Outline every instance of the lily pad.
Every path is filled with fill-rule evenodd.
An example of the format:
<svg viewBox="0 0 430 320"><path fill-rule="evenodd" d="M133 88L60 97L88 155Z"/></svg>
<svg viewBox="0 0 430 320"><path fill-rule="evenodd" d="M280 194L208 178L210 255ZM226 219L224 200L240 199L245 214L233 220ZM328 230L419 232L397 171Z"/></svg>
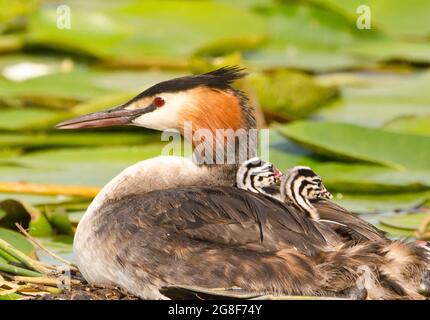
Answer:
<svg viewBox="0 0 430 320"><path fill-rule="evenodd" d="M75 2L70 5L73 16L73 27L66 30L59 29L56 25L57 15L54 8L46 7L31 16L29 27L29 39L32 43L82 52L106 59L137 60L152 60L156 63L165 63L174 64L186 62L187 57L208 44L218 42L218 47L223 47L222 41L231 41L265 36L264 20L256 14L241 9L231 5L202 1L195 2L169 1L131 1L118 3L110 6L104 6L98 1L89 3ZM218 18L222 16L222 24Z"/></svg>
<svg viewBox="0 0 430 320"><path fill-rule="evenodd" d="M393 228L383 224L376 224L375 226L379 229L388 233L390 237L398 238L402 239L415 238L415 235L413 231L403 229Z"/></svg>
<svg viewBox="0 0 430 320"><path fill-rule="evenodd" d="M313 78L303 73L296 71L287 71L283 70L267 74L252 74L249 78L250 82L258 97L260 103L264 110L279 117L284 117L288 119L295 118L300 118L308 116L320 107L338 95L336 88L326 86L322 86L316 83Z"/></svg>
<svg viewBox="0 0 430 320"><path fill-rule="evenodd" d="M420 134L430 135L430 118L429 114L424 116L404 116L393 119L385 124L384 123L384 128L391 131Z"/></svg>
<svg viewBox="0 0 430 320"><path fill-rule="evenodd" d="M35 152L20 157L8 159L2 167L0 164L0 175L3 181L16 182L29 182L46 184L96 186L103 186L115 176L127 167L139 161L161 155L164 145L158 143L141 146L123 146L96 148L59 149L46 151Z"/></svg>
<svg viewBox="0 0 430 320"><path fill-rule="evenodd" d="M19 223L26 227L31 219L30 207L27 207L23 204L18 201L9 199L10 200L5 200L0 202L0 227L11 229L15 229L15 223Z"/></svg>
<svg viewBox="0 0 430 320"><path fill-rule="evenodd" d="M421 223L428 215L428 213L416 213L412 214L400 214L388 216L381 217L379 220L381 224L383 224L392 228L408 230L414 231L418 229Z"/></svg>
<svg viewBox="0 0 430 320"><path fill-rule="evenodd" d="M334 201L346 208L354 212L361 213L366 213L389 212L396 210L409 209L422 205L426 200L430 199L430 191L421 191L419 192L410 192L394 193L378 194L372 193L366 194L342 193L340 192L334 193Z"/></svg>
<svg viewBox="0 0 430 320"><path fill-rule="evenodd" d="M59 205L59 204L63 205L68 203L72 203L77 200L72 197L61 196L41 195L21 194L20 193L18 197L16 193L0 193L0 201L11 199L19 197L20 201L23 201L29 204L34 206L38 206L42 207L49 204L54 205Z"/></svg>
<svg viewBox="0 0 430 320"><path fill-rule="evenodd" d="M286 125L276 127L280 132L291 139L311 149L317 153L333 158L356 160L379 164L399 170L412 169L425 171L430 169L430 153L425 151L430 149L430 137L390 132L379 129L368 128L356 125L350 124L331 122L311 122L301 121Z"/></svg>
<svg viewBox="0 0 430 320"><path fill-rule="evenodd" d="M22 109L15 108L11 109L1 109L0 129L13 130L18 130L27 127L32 123L37 122L50 117L56 113L52 111L44 109L38 108L28 108Z"/></svg>
<svg viewBox="0 0 430 320"><path fill-rule="evenodd" d="M424 37L430 34L430 25L428 21L426 13L430 10L430 5L428 1L424 0L399 1L381 0L376 1L366 0L346 0L342 1L332 0L318 0L314 2L324 5L336 11L340 12L354 20L359 16L356 13L358 7L365 4L370 10L373 26L380 29L384 32L397 37L419 36ZM406 17L414 17L412 18L404 18Z"/></svg>
<svg viewBox="0 0 430 320"><path fill-rule="evenodd" d="M376 38L379 39L381 35L376 29L366 33L362 32L355 27L354 21L334 10L328 10L323 7L304 2L271 3L267 2L256 7L256 11L266 18L268 27L269 39L261 49L245 52L245 58L250 64L268 68L283 67L295 67L315 71L324 71L371 65L372 59L365 60L345 51L344 49Z"/></svg>
<svg viewBox="0 0 430 320"><path fill-rule="evenodd" d="M24 17L28 15L36 9L39 3L37 0L22 0L6 1L2 0L0 3L0 32L16 24L18 19Z"/></svg>
<svg viewBox="0 0 430 320"><path fill-rule="evenodd" d="M52 234L52 229L49 223L46 218L39 210L32 206L22 201L12 199L8 199L0 202L0 226L5 228L12 229L16 229L15 223L18 223L24 227L29 229L30 233L35 236L46 236Z"/></svg>
<svg viewBox="0 0 430 320"><path fill-rule="evenodd" d="M20 49L24 46L24 41L22 36L20 35L0 35L0 53L7 53L16 51ZM0 22L0 32L2 27Z"/></svg>
<svg viewBox="0 0 430 320"><path fill-rule="evenodd" d="M426 170L415 170L411 169L403 170L398 170L379 165L354 162L356 163L336 161L322 157L317 154L298 145L276 133L273 129L270 132L270 150L268 159L278 167L282 172L290 167L298 165L304 165L309 166L322 177L326 186L332 191L351 193L391 193L410 192L422 190L426 190L430 188L430 172Z"/></svg>
<svg viewBox="0 0 430 320"><path fill-rule="evenodd" d="M398 72L382 73L372 72L370 73L342 73L325 75L318 77L319 81L326 84L339 86L341 93L341 98L337 100L327 107L317 111L313 118L324 120L345 122L358 124L366 126L378 127L395 118L405 116L425 116L429 114L430 97L427 93L427 89L430 84L430 72L425 72L411 73L407 72L403 74Z"/></svg>
<svg viewBox="0 0 430 320"><path fill-rule="evenodd" d="M107 96L122 92L128 92L130 97L142 91L155 83L182 75L184 72L108 70L90 67L64 56L60 58L47 56L42 58L31 55L14 55L7 58L0 58L0 70L3 76L0 80L0 95L2 104L13 107L20 106L41 106L63 110L68 109L80 102L102 96ZM34 66L47 69L46 74L18 81L13 81L7 77L6 71L14 67L17 69L21 68L20 73L27 75ZM105 109L114 105L106 104Z"/></svg>
<svg viewBox="0 0 430 320"><path fill-rule="evenodd" d="M113 133L105 132L101 133L97 132L85 132L87 131L69 133L71 132L59 132L51 133L19 134L14 133L0 134L0 147L30 147L33 149L43 147L58 147L65 146L69 147L90 146L101 146L124 145L136 145L143 144L154 139L156 136L146 133L145 135L145 130L137 130L141 132L135 134L119 132Z"/></svg>

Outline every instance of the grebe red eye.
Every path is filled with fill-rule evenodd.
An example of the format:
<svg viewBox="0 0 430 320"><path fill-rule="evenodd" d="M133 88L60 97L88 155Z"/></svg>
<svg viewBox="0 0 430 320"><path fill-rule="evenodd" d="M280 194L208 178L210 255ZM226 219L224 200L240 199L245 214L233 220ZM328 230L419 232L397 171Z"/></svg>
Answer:
<svg viewBox="0 0 430 320"><path fill-rule="evenodd" d="M155 97L153 101L153 104L157 107L162 107L165 103L164 99L160 97Z"/></svg>

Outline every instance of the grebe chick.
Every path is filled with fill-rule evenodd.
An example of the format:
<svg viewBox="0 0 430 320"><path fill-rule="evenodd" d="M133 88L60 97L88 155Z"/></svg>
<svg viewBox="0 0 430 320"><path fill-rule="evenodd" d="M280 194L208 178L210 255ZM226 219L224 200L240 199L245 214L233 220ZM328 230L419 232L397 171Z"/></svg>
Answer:
<svg viewBox="0 0 430 320"><path fill-rule="evenodd" d="M311 168L304 166L295 166L287 171L282 180L280 189L282 201L292 204L303 211L310 217L315 220L320 220L318 212L311 202L311 200L324 199L331 199L332 195L328 191L323 184L321 177L316 174Z"/></svg>
<svg viewBox="0 0 430 320"><path fill-rule="evenodd" d="M241 164L237 172L236 177L236 185L238 188L250 191L254 193L259 193L264 194L268 196L272 196L280 191L271 187L279 183L282 176L282 173L271 163L263 160L257 157L255 157L248 160Z"/></svg>
<svg viewBox="0 0 430 320"><path fill-rule="evenodd" d="M303 212L312 219L330 225L332 229L347 241L351 240L360 241L372 240L373 241L386 240L385 233L381 231L366 221L354 215L344 208L330 201L332 196L323 183L321 177L310 168L305 166L297 166L288 169L286 174L281 178L280 195L280 200L294 206Z"/></svg>

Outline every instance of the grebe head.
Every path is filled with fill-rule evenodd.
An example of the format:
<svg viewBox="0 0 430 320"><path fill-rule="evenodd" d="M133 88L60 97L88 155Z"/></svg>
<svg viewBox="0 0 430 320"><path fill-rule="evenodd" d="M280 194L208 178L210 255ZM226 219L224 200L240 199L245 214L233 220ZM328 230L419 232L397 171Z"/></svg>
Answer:
<svg viewBox="0 0 430 320"><path fill-rule="evenodd" d="M183 133L184 121L191 121L194 130L202 128L211 130L224 129L255 128L255 121L252 110L248 107L246 98L242 93L231 86L233 82L245 76L243 70L237 67L226 67L208 73L177 78L159 83L149 88L127 102L119 106L107 110L86 115L59 123L55 128L64 129L71 129L101 127L119 125L135 125L157 130L175 129Z"/></svg>
<svg viewBox="0 0 430 320"><path fill-rule="evenodd" d="M277 184L282 176L282 174L272 163L268 162L256 157L255 157L248 160L241 164L237 172L236 179L236 183L237 187L243 189L248 190L255 193L261 193L266 194L265 188Z"/></svg>
<svg viewBox="0 0 430 320"><path fill-rule="evenodd" d="M298 207L302 209L310 215L313 219L319 220L318 214L315 208L312 204L310 200L321 199L331 199L332 195L328 191L323 184L321 179L311 168L303 166L295 166L287 171L281 180L281 201L291 201Z"/></svg>
<svg viewBox="0 0 430 320"><path fill-rule="evenodd" d="M173 131L181 133L193 146L193 158L200 164L230 164L234 166L222 166L223 170L229 168L229 174L234 179L235 170L238 164L256 155L256 140L255 135L250 134L256 125L253 110L248 104L248 100L242 92L232 87L233 82L245 76L243 70L237 67L226 67L208 73L177 78L159 83L149 88L122 105L103 111L82 116L57 124L56 129L72 129L102 127L118 125L133 125L163 131Z"/></svg>

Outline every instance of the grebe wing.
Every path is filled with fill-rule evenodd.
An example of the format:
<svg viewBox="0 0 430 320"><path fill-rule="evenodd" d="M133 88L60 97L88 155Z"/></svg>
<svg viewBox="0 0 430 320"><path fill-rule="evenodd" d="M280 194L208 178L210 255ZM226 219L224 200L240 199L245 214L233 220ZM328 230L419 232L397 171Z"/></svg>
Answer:
<svg viewBox="0 0 430 320"><path fill-rule="evenodd" d="M286 248L295 248L306 255L314 255L323 248L328 246L327 239L333 238L334 232L329 228L315 222L277 200L233 187L187 187L162 190L139 195L130 196L111 203L114 207L105 211L114 213L115 223L128 230L137 230L150 224L152 228L160 227L167 232L172 234L190 239L262 252L272 252Z"/></svg>
<svg viewBox="0 0 430 320"><path fill-rule="evenodd" d="M371 240L374 241L386 239L385 232L378 229L370 223L359 217L354 215L344 208L328 200L318 200L313 203L319 214L321 220L326 220L333 221L334 224L329 223L336 232L348 240L363 241Z"/></svg>

